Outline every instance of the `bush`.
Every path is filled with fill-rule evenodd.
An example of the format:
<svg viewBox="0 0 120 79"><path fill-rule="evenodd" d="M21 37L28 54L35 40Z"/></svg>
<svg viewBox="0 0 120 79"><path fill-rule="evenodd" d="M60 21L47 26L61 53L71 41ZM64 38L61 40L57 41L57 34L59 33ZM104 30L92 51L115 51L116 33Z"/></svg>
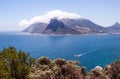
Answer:
<svg viewBox="0 0 120 79"><path fill-rule="evenodd" d="M51 62L49 58L44 56L43 56L36 62L42 65L49 65Z"/></svg>
<svg viewBox="0 0 120 79"><path fill-rule="evenodd" d="M49 58L45 57L41 57L33 66L29 76L30 79L84 79L85 77L84 78L85 74L84 76L85 72L85 68L79 69L81 68L77 65L75 65L79 63L75 61L67 61L64 59L59 58L55 60L50 60Z"/></svg>
<svg viewBox="0 0 120 79"><path fill-rule="evenodd" d="M59 58L55 60L55 64L59 66L65 65L67 62L63 59Z"/></svg>
<svg viewBox="0 0 120 79"><path fill-rule="evenodd" d="M32 58L32 56L31 58L29 54L27 54L21 50L17 51L14 47L10 46L11 47L5 48L1 51L0 52L0 79L26 79L30 71L31 65L34 64L35 59Z"/></svg>

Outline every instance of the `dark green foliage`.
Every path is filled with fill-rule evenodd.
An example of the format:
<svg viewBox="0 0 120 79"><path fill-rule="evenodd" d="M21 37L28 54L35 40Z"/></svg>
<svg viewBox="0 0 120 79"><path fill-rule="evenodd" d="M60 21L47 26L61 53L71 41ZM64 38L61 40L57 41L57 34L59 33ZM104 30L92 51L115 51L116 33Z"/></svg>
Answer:
<svg viewBox="0 0 120 79"><path fill-rule="evenodd" d="M14 47L10 46L9 48L5 48L1 51L0 52L0 79L26 79L28 74L29 74L30 69L32 64L33 64L35 60L31 57L30 56L30 55L25 53L22 51L21 50L17 51Z"/></svg>

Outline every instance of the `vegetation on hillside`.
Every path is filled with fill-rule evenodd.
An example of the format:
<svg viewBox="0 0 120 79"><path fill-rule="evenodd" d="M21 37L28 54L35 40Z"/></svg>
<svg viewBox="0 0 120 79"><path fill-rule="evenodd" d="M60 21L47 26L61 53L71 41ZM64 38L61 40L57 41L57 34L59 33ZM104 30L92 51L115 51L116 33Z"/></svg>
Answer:
<svg viewBox="0 0 120 79"><path fill-rule="evenodd" d="M30 54L26 53L21 50L18 50L18 51L13 47L9 46L11 47L5 48L1 51L0 52L0 79L120 79L120 60L117 61L112 63L113 64L107 65L107 66L103 68L99 66L95 67L95 68L88 72L86 72L86 68L84 67L80 67L78 64L80 63L77 61L67 61L64 59L59 58L54 60L52 60L49 58L44 56L40 58L36 61L31 56L30 58Z"/></svg>
<svg viewBox="0 0 120 79"><path fill-rule="evenodd" d="M42 57L37 61L36 61L34 65L33 64L32 69L30 75L29 74L30 79L84 79L84 78L86 74L85 68L83 67L79 67L77 64L79 63L76 61L67 61L63 59L57 58L59 59L54 60L50 60L50 59L46 57Z"/></svg>
<svg viewBox="0 0 120 79"><path fill-rule="evenodd" d="M112 65L107 65L107 66L103 68L99 66L96 67L89 72L86 72L86 68L84 67L82 67L78 66L78 63L80 62L76 61L67 61L63 59L57 58L59 59L53 60L52 60L47 57L42 57L38 59L32 67L31 71L29 75L29 78L32 79L120 79L120 61L117 61L111 64Z"/></svg>

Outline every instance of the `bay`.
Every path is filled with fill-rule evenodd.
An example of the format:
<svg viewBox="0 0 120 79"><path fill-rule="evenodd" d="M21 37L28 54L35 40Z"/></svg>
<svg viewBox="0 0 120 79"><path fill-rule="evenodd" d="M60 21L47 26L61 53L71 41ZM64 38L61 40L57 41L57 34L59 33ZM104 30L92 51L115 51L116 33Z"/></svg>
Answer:
<svg viewBox="0 0 120 79"><path fill-rule="evenodd" d="M25 34L10 32L0 32L0 50L1 50L5 47L12 46L16 47L18 51L20 49L26 51L24 52L29 52L31 56L37 59L42 56L46 56L52 58L50 59L63 58L67 60L77 60L80 62L80 66L86 66L87 68L87 70L89 70L93 68L98 65L103 67L108 64L112 63L112 62L120 59L120 35L118 34L100 35L83 35L65 36L53 36L43 35L29 34Z"/></svg>

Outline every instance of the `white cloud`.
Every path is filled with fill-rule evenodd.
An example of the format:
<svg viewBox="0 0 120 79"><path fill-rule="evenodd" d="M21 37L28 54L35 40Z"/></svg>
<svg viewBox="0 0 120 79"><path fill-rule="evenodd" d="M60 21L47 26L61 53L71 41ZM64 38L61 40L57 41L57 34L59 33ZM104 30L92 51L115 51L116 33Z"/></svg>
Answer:
<svg viewBox="0 0 120 79"><path fill-rule="evenodd" d="M19 25L22 26L28 26L34 23L39 22L48 23L51 21L49 20L53 18L62 19L66 18L73 19L77 19L81 17L77 14L73 13L71 13L59 10L55 10L53 11L47 12L46 14L39 16L33 17L32 19L28 20L24 20L20 21Z"/></svg>
<svg viewBox="0 0 120 79"><path fill-rule="evenodd" d="M21 20L23 21L20 21L19 25L22 26L27 26L29 23L29 21L25 20Z"/></svg>

